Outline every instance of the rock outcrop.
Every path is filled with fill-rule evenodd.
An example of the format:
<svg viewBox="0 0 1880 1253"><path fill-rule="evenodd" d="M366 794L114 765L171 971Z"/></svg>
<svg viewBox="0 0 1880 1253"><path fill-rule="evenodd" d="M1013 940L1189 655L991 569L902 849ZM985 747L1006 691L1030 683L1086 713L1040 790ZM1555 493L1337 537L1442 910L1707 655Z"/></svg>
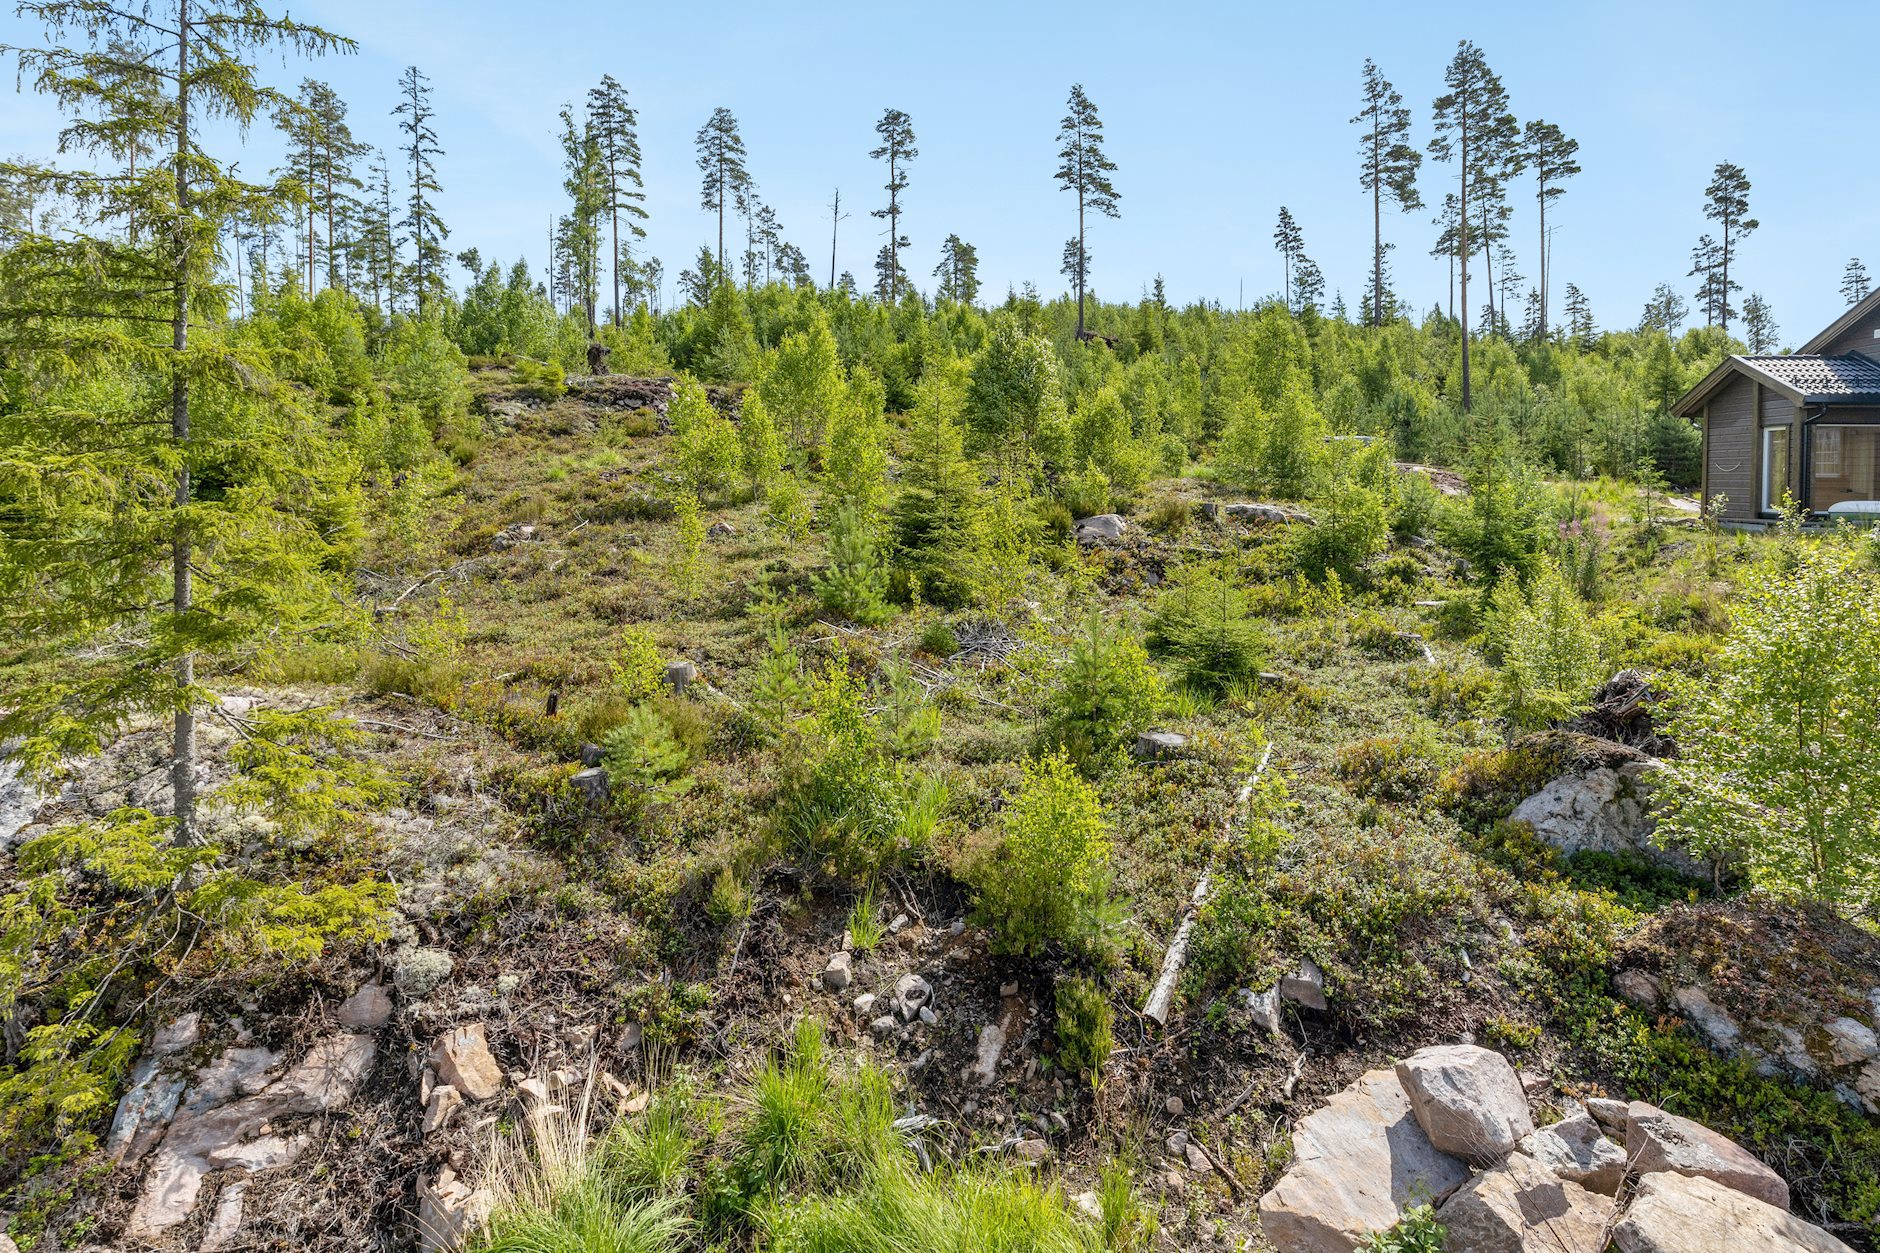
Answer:
<svg viewBox="0 0 1880 1253"><path fill-rule="evenodd" d="M1626 1151L1632 1171L1643 1176L1661 1172L1703 1177L1786 1211L1790 1202L1788 1185L1779 1175L1736 1143L1695 1121L1671 1114L1644 1102L1633 1101L1628 1108Z"/></svg>
<svg viewBox="0 0 1880 1253"><path fill-rule="evenodd" d="M1626 1173L1628 1163L1625 1149L1607 1137L1593 1117L1587 1114L1578 1114L1537 1130L1521 1141L1520 1150L1562 1179L1607 1196L1615 1196Z"/></svg>
<svg viewBox="0 0 1880 1253"><path fill-rule="evenodd" d="M1754 1250L1758 1253L1853 1253L1844 1242L1780 1209L1706 1178L1661 1172L1645 1176L1629 1209L1613 1230L1613 1245L1623 1253L1720 1253L1727 1250Z"/></svg>
<svg viewBox="0 0 1880 1253"><path fill-rule="evenodd" d="M1437 1149L1416 1121L1410 1099L1394 1070L1370 1071L1318 1111L1301 1120L1293 1132L1293 1163L1274 1187L1259 1200L1258 1213L1268 1239L1283 1253L1345 1253L1358 1247L1368 1233L1393 1227L1408 1207L1423 1200L1441 1201L1466 1183L1470 1174L1464 1162Z"/></svg>
<svg viewBox="0 0 1880 1253"><path fill-rule="evenodd" d="M1606 1246L1606 1230L1616 1204L1613 1199L1559 1178L1535 1160L1517 1152L1499 1166L1478 1175L1443 1204L1437 1214L1447 1232L1447 1248L1474 1253L1602 1253Z"/></svg>
<svg viewBox="0 0 1880 1253"><path fill-rule="evenodd" d="M1498 1053L1472 1044L1427 1048L1398 1063L1395 1072L1409 1098L1419 1124L1437 1149L1484 1166L1506 1157L1534 1128L1526 1097L1514 1068Z"/></svg>
<svg viewBox="0 0 1880 1253"><path fill-rule="evenodd" d="M1654 843L1656 819L1652 811L1653 774L1659 767L1658 761L1613 744L1614 757L1626 756L1612 763L1591 764L1556 777L1516 806L1510 820L1529 824L1543 841L1565 854L1587 851L1610 854L1632 854L1688 875L1707 875L1707 866L1690 854Z"/></svg>

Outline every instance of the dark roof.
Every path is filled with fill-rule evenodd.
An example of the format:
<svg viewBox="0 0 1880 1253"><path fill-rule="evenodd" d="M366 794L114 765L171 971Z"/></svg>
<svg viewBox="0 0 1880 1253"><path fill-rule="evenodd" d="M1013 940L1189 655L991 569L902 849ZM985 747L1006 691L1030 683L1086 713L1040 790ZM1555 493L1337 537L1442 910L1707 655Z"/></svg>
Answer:
<svg viewBox="0 0 1880 1253"><path fill-rule="evenodd" d="M1750 376L1801 404L1880 404L1880 362L1858 354L1832 356L1794 354L1778 356L1733 356L1726 359L1673 406L1673 412L1686 417L1696 412L1734 374Z"/></svg>
<svg viewBox="0 0 1880 1253"><path fill-rule="evenodd" d="M1800 392L1803 403L1866 400L1880 395L1880 362L1858 354L1827 356L1794 354L1785 356L1750 356L1743 359L1749 366L1773 380Z"/></svg>

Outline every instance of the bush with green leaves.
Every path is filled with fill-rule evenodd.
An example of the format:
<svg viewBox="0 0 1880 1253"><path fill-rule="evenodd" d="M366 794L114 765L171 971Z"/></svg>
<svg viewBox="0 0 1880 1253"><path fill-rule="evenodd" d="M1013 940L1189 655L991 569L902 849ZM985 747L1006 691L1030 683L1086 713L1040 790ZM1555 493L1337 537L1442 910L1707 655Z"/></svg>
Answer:
<svg viewBox="0 0 1880 1253"><path fill-rule="evenodd" d="M1230 562L1197 562L1178 568L1158 596L1147 632L1147 646L1158 655L1173 658L1183 684L1191 690L1217 696L1237 689L1255 679L1271 647L1266 629L1252 617L1248 599Z"/></svg>
<svg viewBox="0 0 1880 1253"><path fill-rule="evenodd" d="M1223 482L1246 489L1270 493L1285 499L1308 499L1322 487L1326 466L1325 438L1329 432L1305 379L1290 374L1270 404L1248 394L1224 429L1215 460L1215 473Z"/></svg>
<svg viewBox="0 0 1880 1253"><path fill-rule="evenodd" d="M751 492L754 496L763 497L782 466L783 446L774 422L760 392L749 388L742 397L737 430L742 450L742 467Z"/></svg>
<svg viewBox="0 0 1880 1253"><path fill-rule="evenodd" d="M810 714L791 725L793 771L785 782L776 813L779 828L794 853L815 859L834 874L870 878L883 869L926 849L948 801L944 783L908 771L889 753L887 732L867 706L868 689L844 666L834 666L812 684L809 696Z"/></svg>
<svg viewBox="0 0 1880 1253"><path fill-rule="evenodd" d="M1084 768L1099 768L1142 730L1166 702L1165 688L1141 641L1122 624L1107 624L1100 614L1092 613L1055 672L1055 683L1046 701L1047 714L1041 735L1045 744L1062 749Z"/></svg>
<svg viewBox="0 0 1880 1253"><path fill-rule="evenodd" d="M1500 682L1505 713L1519 729L1533 729L1567 717L1585 706L1604 674L1599 646L1583 603L1551 558L1542 558L1526 591L1512 572L1505 575L1492 594L1486 634L1492 649L1501 655Z"/></svg>
<svg viewBox="0 0 1880 1253"><path fill-rule="evenodd" d="M1099 984L1091 978L1072 976L1058 979L1055 992L1055 1008L1057 1020L1058 1060L1070 1073L1095 1085L1114 1048L1113 1012Z"/></svg>
<svg viewBox="0 0 1880 1253"><path fill-rule="evenodd" d="M1099 939L1109 917L1110 857L1109 827L1096 789L1081 777L1070 758L1060 751L1023 762L1020 789L1002 814L998 842L967 860L963 875L974 890L979 916L991 928L993 948L998 951L1036 957L1052 944L1086 947Z"/></svg>
<svg viewBox="0 0 1880 1253"><path fill-rule="evenodd" d="M736 425L715 410L702 384L683 376L675 383L668 414L673 436L674 471L685 488L701 498L719 497L737 483L744 471L745 453Z"/></svg>
<svg viewBox="0 0 1880 1253"><path fill-rule="evenodd" d="M1872 917L1880 902L1880 784L1880 578L1873 561L1873 540L1835 536L1815 542L1758 570L1734 610L1731 632L1704 678L1675 677L1667 732L1679 746L1679 756L1664 765L1659 833L1699 853L1733 861L1753 884L1781 896L1825 901L1852 916Z"/></svg>
<svg viewBox="0 0 1880 1253"><path fill-rule="evenodd" d="M608 662L616 691L627 701L636 703L646 700L659 692L665 685L665 663L653 631L647 626L635 624L621 630L615 654Z"/></svg>

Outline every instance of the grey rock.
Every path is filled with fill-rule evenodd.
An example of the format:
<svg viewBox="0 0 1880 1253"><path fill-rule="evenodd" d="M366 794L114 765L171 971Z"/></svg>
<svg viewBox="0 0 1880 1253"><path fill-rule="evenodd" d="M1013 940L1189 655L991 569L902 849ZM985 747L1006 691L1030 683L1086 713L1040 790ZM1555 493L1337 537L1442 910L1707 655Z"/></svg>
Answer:
<svg viewBox="0 0 1880 1253"><path fill-rule="evenodd" d="M874 1011L879 999L875 993L865 993L856 997L853 1002L853 1010L858 1018L870 1018L874 1016Z"/></svg>
<svg viewBox="0 0 1880 1253"><path fill-rule="evenodd" d="M1262 1028L1272 1035L1281 1032L1281 998L1278 984L1271 988L1257 992L1248 988L1240 989L1238 995L1253 1024Z"/></svg>
<svg viewBox="0 0 1880 1253"><path fill-rule="evenodd" d="M1178 1129L1168 1134L1165 1138L1164 1148L1169 1157L1178 1159L1185 1158L1190 1142L1190 1136L1187 1131Z"/></svg>
<svg viewBox="0 0 1880 1253"><path fill-rule="evenodd" d="M453 1086L469 1101L480 1103L493 1099L502 1091L504 1077L488 1046L486 1028L480 1022L452 1028L436 1038L429 1054L429 1062L436 1070L440 1082Z"/></svg>
<svg viewBox="0 0 1880 1253"><path fill-rule="evenodd" d="M838 951L829 958L822 976L822 983L827 990L833 993L843 992L849 987L853 979L853 957L848 951Z"/></svg>
<svg viewBox="0 0 1880 1253"><path fill-rule="evenodd" d="M1602 1253L1607 1244L1606 1229L1616 1206L1612 1198L1556 1178L1544 1166L1521 1154L1514 1154L1501 1165L1478 1175L1444 1202L1437 1215L1447 1231L1446 1247L1471 1253Z"/></svg>
<svg viewBox="0 0 1880 1253"><path fill-rule="evenodd" d="M1742 1029L1727 1012L1713 1002L1703 989L1695 986L1679 987L1673 994L1673 1000L1683 1015L1716 1047L1725 1051L1733 1049L1742 1041Z"/></svg>
<svg viewBox="0 0 1880 1253"><path fill-rule="evenodd" d="M1164 1100L1164 1110L1169 1116L1180 1118L1185 1112L1185 1103L1179 1095L1172 1095Z"/></svg>
<svg viewBox="0 0 1880 1253"><path fill-rule="evenodd" d="M892 1035L898 1030L900 1023L894 1015L884 1014L874 1019L870 1024L870 1031L878 1039L885 1039Z"/></svg>
<svg viewBox="0 0 1880 1253"><path fill-rule="evenodd" d="M1609 1133L1624 1136L1628 1120L1628 1102L1621 1100L1599 1097L1588 1097L1585 1102L1586 1110L1603 1129Z"/></svg>
<svg viewBox="0 0 1880 1253"><path fill-rule="evenodd" d="M707 530L707 537L718 539L734 537L739 533L736 526L730 522L721 520L713 523Z"/></svg>
<svg viewBox="0 0 1880 1253"><path fill-rule="evenodd" d="M1182 755L1188 743L1188 737L1178 733L1152 730L1138 733L1132 753L1138 760L1151 761L1172 759Z"/></svg>
<svg viewBox="0 0 1880 1253"><path fill-rule="evenodd" d="M1302 523L1310 525L1313 521L1310 515L1300 510L1271 504L1239 502L1225 505L1221 511L1228 519L1244 523L1273 524Z"/></svg>
<svg viewBox="0 0 1880 1253"><path fill-rule="evenodd" d="M937 1025L937 1015L931 1006L922 1006L918 1012L919 1021L927 1026L932 1027Z"/></svg>
<svg viewBox="0 0 1880 1253"><path fill-rule="evenodd" d="M439 948L412 946L399 951L394 960L393 981L399 992L409 1001L422 999L450 978L454 972L454 960L449 952Z"/></svg>
<svg viewBox="0 0 1880 1253"><path fill-rule="evenodd" d="M1684 851L1661 846L1652 839L1657 824L1650 805L1657 760L1648 758L1559 776L1519 804L1510 815L1511 820L1530 824L1543 841L1567 854L1585 850L1610 854L1634 853L1688 875L1704 874L1704 864Z"/></svg>
<svg viewBox="0 0 1880 1253"><path fill-rule="evenodd" d="M1880 1042L1873 1028L1855 1019L1843 1016L1828 1023L1825 1028L1828 1054L1833 1064L1839 1066L1851 1066L1860 1064L1880 1054Z"/></svg>
<svg viewBox="0 0 1880 1253"><path fill-rule="evenodd" d="M198 1247L199 1253L222 1253L237 1246L241 1233L240 1229L244 1214L244 1197L248 1185L246 1179L235 1179L223 1186L217 1197L216 1206L210 1219L206 1225Z"/></svg>
<svg viewBox="0 0 1880 1253"><path fill-rule="evenodd" d="M1437 1149L1479 1164L1489 1164L1507 1156L1534 1128L1527 1102L1513 1067L1498 1053L1471 1044L1423 1048L1396 1065L1396 1074L1408 1096L1420 1126Z"/></svg>
<svg viewBox="0 0 1880 1253"><path fill-rule="evenodd" d="M148 1052L155 1057L168 1057L193 1047L200 1041L200 1014L192 1011L159 1027L155 1032Z"/></svg>
<svg viewBox="0 0 1880 1253"><path fill-rule="evenodd" d="M1101 514L1075 521L1075 538L1079 544L1092 544L1111 543L1119 540L1128 529L1127 521L1118 514Z"/></svg>
<svg viewBox="0 0 1880 1253"><path fill-rule="evenodd" d="M1324 993L1325 975L1315 962L1308 958L1301 960L1295 973L1280 979L1279 992L1283 998L1307 1008L1322 1011L1329 1008Z"/></svg>
<svg viewBox="0 0 1880 1253"><path fill-rule="evenodd" d="M932 986L920 975L909 973L900 977L895 985L894 998L896 1009L903 1021L910 1022L918 1015L921 1008L929 1004L932 997Z"/></svg>
<svg viewBox="0 0 1880 1253"><path fill-rule="evenodd" d="M420 1178L418 1232L422 1253L453 1253L462 1247L466 1235L487 1218L495 1203L495 1197L486 1189L475 1189L459 1178L453 1169L445 1165L431 1181Z"/></svg>
<svg viewBox="0 0 1880 1253"><path fill-rule="evenodd" d="M432 1090L426 1104L421 1133L427 1138L447 1128L456 1113L464 1104L462 1095L454 1086L447 1084L438 1084Z"/></svg>
<svg viewBox="0 0 1880 1253"><path fill-rule="evenodd" d="M1582 1114L1540 1128L1520 1141L1520 1150L1548 1169L1557 1177L1603 1195L1615 1196L1627 1170L1627 1157L1624 1149L1604 1135L1593 1116Z"/></svg>
<svg viewBox="0 0 1880 1253"><path fill-rule="evenodd" d="M1853 1253L1844 1242L1780 1209L1707 1178L1661 1172L1645 1175L1630 1208L1612 1231L1614 1246L1623 1253L1718 1253L1725 1250L1754 1250L1758 1253Z"/></svg>
<svg viewBox="0 0 1880 1253"><path fill-rule="evenodd" d="M1005 1033L997 1024L987 1024L981 1028L977 1039L976 1058L970 1073L980 1087L986 1087L995 1082L999 1063L1006 1042Z"/></svg>
<svg viewBox="0 0 1880 1253"><path fill-rule="evenodd" d="M1441 1202L1468 1180L1471 1173L1462 1161L1438 1150L1424 1133L1412 1111L1410 1099L1393 1070L1370 1071L1294 1128L1292 1163L1276 1185L1259 1200L1258 1212L1266 1237L1282 1253L1351 1253L1369 1234L1395 1226L1409 1206L1425 1201Z"/></svg>
<svg viewBox="0 0 1880 1253"><path fill-rule="evenodd" d="M382 984L369 983L362 986L340 1006L336 1013L337 1021L343 1026L358 1030L372 1030L381 1027L389 1020L393 1008L390 996Z"/></svg>
<svg viewBox="0 0 1880 1253"><path fill-rule="evenodd" d="M268 1130L278 1119L326 1113L343 1106L358 1091L377 1053L372 1037L343 1033L318 1040L303 1059L280 1078L251 1093L247 1089L273 1068L268 1050L232 1050L198 1075L198 1081L186 1094L182 1108L155 1149L137 1201L125 1226L127 1240L154 1243L169 1229L186 1220L195 1207L205 1175L213 1169L265 1170L293 1162L312 1140L308 1135L287 1136ZM246 1058L230 1058L237 1053L253 1055Z"/></svg>
<svg viewBox="0 0 1880 1253"><path fill-rule="evenodd" d="M1184 1147L1184 1157L1187 1167L1192 1173L1201 1174L1212 1173L1213 1163L1199 1144L1191 1139Z"/></svg>
<svg viewBox="0 0 1880 1253"><path fill-rule="evenodd" d="M177 1109L186 1085L184 1076L161 1072L159 1057L145 1057L133 1068L129 1086L119 1101L105 1145L107 1154L114 1163L134 1164L141 1160L162 1137Z"/></svg>
<svg viewBox="0 0 1880 1253"><path fill-rule="evenodd" d="M1636 1008L1649 1011L1657 1007L1662 997L1662 986L1656 978L1648 973L1637 969L1625 969L1615 975L1613 980L1615 989L1622 999Z"/></svg>
<svg viewBox="0 0 1880 1253"><path fill-rule="evenodd" d="M1034 1137L1021 1140L1014 1146L1014 1151L1020 1159L1032 1165L1039 1165L1049 1159L1051 1151L1048 1142L1043 1139Z"/></svg>
<svg viewBox="0 0 1880 1253"><path fill-rule="evenodd" d="M1642 1175L1663 1172L1704 1177L1783 1210L1789 1208L1789 1185L1778 1174L1734 1142L1699 1123L1666 1112L1642 1101L1629 1103L1625 1149L1633 1171Z"/></svg>

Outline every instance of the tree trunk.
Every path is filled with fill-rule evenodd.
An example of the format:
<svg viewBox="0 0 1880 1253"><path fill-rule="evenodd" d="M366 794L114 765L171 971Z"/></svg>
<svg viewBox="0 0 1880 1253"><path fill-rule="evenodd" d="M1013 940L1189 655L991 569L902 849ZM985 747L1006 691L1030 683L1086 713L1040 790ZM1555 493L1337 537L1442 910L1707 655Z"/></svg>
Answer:
<svg viewBox="0 0 1880 1253"><path fill-rule="evenodd" d="M622 326L622 312L618 223L618 178L614 162L610 160L609 165L610 192L611 246L612 257L611 270L614 298L613 319L616 329Z"/></svg>
<svg viewBox="0 0 1880 1253"><path fill-rule="evenodd" d="M1381 185L1381 161L1380 157L1381 137L1379 126L1378 105L1373 104L1372 170L1374 213L1374 275L1372 321L1373 327L1381 327L1384 322L1382 303Z"/></svg>
<svg viewBox="0 0 1880 1253"><path fill-rule="evenodd" d="M192 608L192 536L183 512L189 503L191 487L188 463L181 455L189 440L190 410L184 357L187 349L190 275L189 188L187 165L189 150L188 56L190 43L189 0L179 0L175 193L176 197L171 396L172 439L179 454L175 493L176 518L172 530L173 613L180 621ZM177 694L170 775L172 787L176 845L187 846L196 843L196 748L192 690L194 686L193 654L185 651L175 661L174 680Z"/></svg>
<svg viewBox="0 0 1880 1253"><path fill-rule="evenodd" d="M1457 224L1458 234L1457 245L1460 279L1461 383L1461 405L1465 413L1471 410L1471 387L1468 288L1468 262L1469 249L1467 229L1468 207L1468 167L1469 157L1467 108L1465 103L1459 111L1461 166Z"/></svg>

